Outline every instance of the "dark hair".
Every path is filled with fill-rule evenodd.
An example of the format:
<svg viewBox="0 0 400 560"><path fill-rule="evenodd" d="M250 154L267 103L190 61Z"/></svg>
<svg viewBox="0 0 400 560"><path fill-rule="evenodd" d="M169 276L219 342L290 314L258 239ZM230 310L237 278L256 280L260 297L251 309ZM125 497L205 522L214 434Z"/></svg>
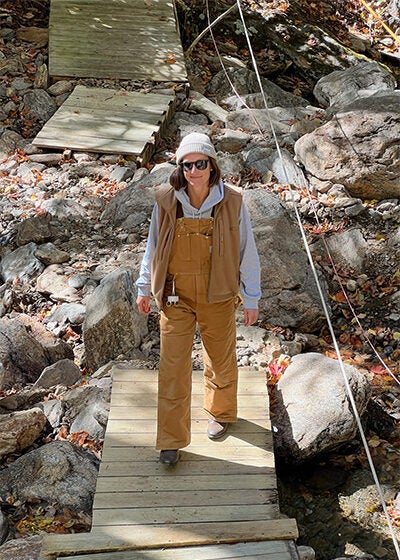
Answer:
<svg viewBox="0 0 400 560"><path fill-rule="evenodd" d="M172 173L169 180L171 185L177 190L185 189L187 186L187 181L185 178L183 171L182 166L178 164L176 168ZM218 184L221 178L221 171L216 160L213 158L209 157L211 171L210 176L209 182L211 186Z"/></svg>

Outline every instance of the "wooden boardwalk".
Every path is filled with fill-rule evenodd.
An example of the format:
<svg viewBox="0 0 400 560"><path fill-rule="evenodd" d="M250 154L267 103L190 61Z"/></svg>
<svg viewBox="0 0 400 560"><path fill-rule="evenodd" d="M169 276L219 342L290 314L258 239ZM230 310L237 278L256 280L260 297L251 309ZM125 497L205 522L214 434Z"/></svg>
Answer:
<svg viewBox="0 0 400 560"><path fill-rule="evenodd" d="M295 519L280 519L265 376L259 372L240 369L238 398L239 420L222 440L214 442L206 437L206 416L202 409L202 374L194 371L192 406L192 443L181 452L181 460L174 468L159 464L155 443L157 391L157 373L153 371L128 369L121 365L113 369L113 385L110 413L93 507L93 522L90 534L60 535L44 535L41 559L70 558L76 560L220 560L238 559L293 560L297 558L293 541L298 536Z"/></svg>
<svg viewBox="0 0 400 560"><path fill-rule="evenodd" d="M164 132L174 112L175 106L175 95L172 91L168 93L143 93L101 88L88 88L84 86L77 86L69 97L39 132L32 143L37 146L49 148L66 148L103 153L129 154L136 156L142 165L148 161L153 153L159 138Z"/></svg>
<svg viewBox="0 0 400 560"><path fill-rule="evenodd" d="M176 81L181 82L187 80L183 51L177 26L173 0L51 0L49 27L49 74L54 77L81 77L126 79L133 80Z"/></svg>

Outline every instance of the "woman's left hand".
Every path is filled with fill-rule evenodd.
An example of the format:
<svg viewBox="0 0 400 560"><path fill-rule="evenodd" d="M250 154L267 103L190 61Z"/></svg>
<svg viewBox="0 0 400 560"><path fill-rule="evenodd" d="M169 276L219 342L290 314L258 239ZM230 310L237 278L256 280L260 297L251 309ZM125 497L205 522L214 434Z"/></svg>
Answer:
<svg viewBox="0 0 400 560"><path fill-rule="evenodd" d="M245 307L244 312L244 322L245 326L249 326L252 325L257 322L258 318L258 313L259 315L258 309L246 309Z"/></svg>

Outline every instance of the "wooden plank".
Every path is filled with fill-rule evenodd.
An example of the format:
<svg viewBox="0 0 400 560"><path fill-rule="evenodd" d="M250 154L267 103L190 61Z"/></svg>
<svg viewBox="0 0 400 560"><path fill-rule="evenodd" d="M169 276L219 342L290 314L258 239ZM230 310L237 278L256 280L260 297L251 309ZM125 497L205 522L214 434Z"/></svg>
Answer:
<svg viewBox="0 0 400 560"><path fill-rule="evenodd" d="M144 395L139 393L113 393L111 399L112 406L140 406L144 400ZM264 396L260 395L242 395L238 394L238 407L245 406L251 407L254 406L259 406L264 400ZM203 406L203 396L200 394L193 394L192 399L192 406L197 407ZM156 404L157 398L156 392L152 394L149 392L146 397L146 403L148 406Z"/></svg>
<svg viewBox="0 0 400 560"><path fill-rule="evenodd" d="M77 85L63 105L67 106L72 105L83 106L86 102L88 107L96 107L98 102L101 106L107 101L112 102L112 107L119 108L127 106L145 108L149 105L162 109L170 102L174 100L174 93L150 93L128 92L124 90L118 90L107 88L91 88L81 85ZM145 370L137 370L143 373Z"/></svg>
<svg viewBox="0 0 400 560"><path fill-rule="evenodd" d="M96 492L120 492L122 489L127 492L154 491L191 491L195 489L200 490L229 490L233 488L238 489L271 489L271 483L267 476L263 477L258 474L244 474L242 475L233 475L229 477L214 475L204 476L200 476L195 479L191 476L181 476L177 477L161 475L150 478L145 476L119 478L109 477L99 478L97 482ZM163 467L168 471L173 470L167 467Z"/></svg>
<svg viewBox="0 0 400 560"><path fill-rule="evenodd" d="M99 126L87 127L84 120L82 123L77 121L75 127L69 127L53 125L53 122L49 123L38 135L39 138L58 138L62 130L63 139L73 145L76 139L78 141L85 139L92 145L96 145L107 142L109 140L113 142L119 142L139 147L143 146L143 139L146 140L150 137L154 131L154 126L143 123L136 128L126 129L126 127L116 127L112 125L107 128L103 120L103 126Z"/></svg>
<svg viewBox="0 0 400 560"><path fill-rule="evenodd" d="M247 460L245 464L237 462L217 461L181 461L173 470L173 476L179 476L183 474L194 476L202 475L206 475L210 472L220 475L251 474L255 473L268 475L274 467L274 458L272 452L266 460L264 457L258 457ZM99 476L104 477L150 476L154 476L163 474L165 470L164 466L158 462L141 461L130 462L126 461L120 463L103 461L100 467ZM267 461L270 465L265 465Z"/></svg>
<svg viewBox="0 0 400 560"><path fill-rule="evenodd" d="M135 526L116 526L108 528L107 531L97 529L88 534L50 535L43 535L42 555L44 558L54 556L60 553L64 556L71 554L82 554L88 552L100 552L130 550L140 550L146 548L176 547L178 542L183 546L188 546L213 543L228 543L276 540L290 540L297 539L298 533L296 522L292 519L273 519L269 520L256 520L236 522L230 524L217 522L209 523L190 523L163 525L138 525L135 531Z"/></svg>
<svg viewBox="0 0 400 560"><path fill-rule="evenodd" d="M289 547L290 543L286 541L275 541L270 541L217 545L198 546L157 550L141 550L137 555L132 551L113 552L107 553L82 555L64 558L64 560L171 560L253 560L257 559L274 560L293 560Z"/></svg>
<svg viewBox="0 0 400 560"><path fill-rule="evenodd" d="M104 527L140 525L142 527L153 524L166 524L187 523L189 519L191 523L197 523L224 522L231 523L240 521L259 520L271 519L276 517L278 512L276 504L260 504L255 505L227 505L219 506L215 505L211 508L208 506L198 506L194 507L188 506L173 507L115 508L111 510L105 509L98 509L93 512L92 530L96 528Z"/></svg>
<svg viewBox="0 0 400 560"><path fill-rule="evenodd" d="M212 459L226 459L228 455L230 461L239 463L244 460L255 458L265 461L269 461L272 451L272 439L271 445L267 445L265 450L258 447L235 447L229 444L229 451L218 441L215 446L211 441L203 447L197 446L198 447L190 446L181 453L180 462L190 462L209 461ZM116 460L118 463L131 462L153 461L158 458L157 452L153 449L148 447L137 448L128 446L122 447L118 447L104 446L102 456L102 461L110 463Z"/></svg>
<svg viewBox="0 0 400 560"><path fill-rule="evenodd" d="M156 508L161 502L166 507L180 507L189 505L194 506L205 506L209 507L213 504L226 505L240 505L242 506L252 504L277 504L277 489L249 490L232 490L228 492L225 490L205 490L201 491L196 489L190 492L189 496L187 492L180 492L166 491L161 493L156 491L152 492L125 492L103 493L96 493L93 506L94 510L104 509L129 508Z"/></svg>
<svg viewBox="0 0 400 560"><path fill-rule="evenodd" d="M130 419L131 421L140 420L156 419L156 412L154 408L149 406L142 406L139 410L137 407L129 406L118 406L116 405L110 408L109 420L113 420ZM263 420L268 420L268 412L265 406L256 407L252 408L243 406L238 409L238 418L246 419L250 421ZM191 416L192 420L206 420L208 417L206 413L202 407L193 407Z"/></svg>
<svg viewBox="0 0 400 560"><path fill-rule="evenodd" d="M124 447L128 446L137 447L141 447L145 446L154 447L155 443L155 433L146 433L142 434L138 433L130 434L114 434L106 433L104 444L105 445L113 447ZM228 432L224 439L230 438L231 445L238 447L265 446L268 440L268 432L256 434L244 434L237 437L228 431ZM191 448L199 445L204 447L207 442L210 445L217 445L222 442L211 442L207 437L206 433L193 433L191 440ZM226 459L229 460L229 450L227 446L226 451Z"/></svg>
<svg viewBox="0 0 400 560"><path fill-rule="evenodd" d="M37 146L51 148L68 148L76 150L81 150L99 153L107 153L130 154L140 155L142 153L140 149L144 145L138 143L126 142L118 140L111 140L106 138L98 139L87 137L80 139L73 140L62 137L63 138L50 137L48 138L44 135L38 135L32 143Z"/></svg>
<svg viewBox="0 0 400 560"><path fill-rule="evenodd" d="M119 368L112 368L112 376L114 381L123 382L131 382L152 380L156 380L158 376L158 370L135 370ZM243 381L248 382L252 382L255 384L261 384L265 387L267 379L265 372L256 370L249 370L244 368L240 368L238 377L240 386ZM192 380L193 384L198 383L203 384L203 372L199 370L194 370L192 373Z"/></svg>
<svg viewBox="0 0 400 560"><path fill-rule="evenodd" d="M113 380L113 394L124 393L136 394L135 393L145 394L149 393L153 394L157 393L158 385L157 381L136 381L132 382L116 381ZM252 381L243 381L238 384L238 395L267 395L267 386L262 383L256 383ZM192 387L193 385L192 394L194 395L199 394L203 394L204 390L203 387L203 383L193 382Z"/></svg>
<svg viewBox="0 0 400 560"><path fill-rule="evenodd" d="M124 419L109 419L107 425L107 430L109 434L114 434L123 433L127 434L140 433L154 433L156 429L156 420ZM248 420L240 419L236 422L231 424L229 428L228 434L233 434L237 437L243 434L265 434L266 430L270 429L270 423L269 419L261 420ZM207 419L202 419L198 420L192 419L191 426L191 430L192 434L206 431L207 427Z"/></svg>
<svg viewBox="0 0 400 560"><path fill-rule="evenodd" d="M158 370L140 369L135 369L127 364L115 364L111 370L111 374L114 381L144 381L153 377L157 380L158 374ZM242 380L251 380L262 383L262 381L267 379L266 374L264 370L260 371L249 367L240 367L238 376L239 380L239 385ZM203 374L202 370L193 370L192 377L193 383L200 382L198 383L203 383Z"/></svg>

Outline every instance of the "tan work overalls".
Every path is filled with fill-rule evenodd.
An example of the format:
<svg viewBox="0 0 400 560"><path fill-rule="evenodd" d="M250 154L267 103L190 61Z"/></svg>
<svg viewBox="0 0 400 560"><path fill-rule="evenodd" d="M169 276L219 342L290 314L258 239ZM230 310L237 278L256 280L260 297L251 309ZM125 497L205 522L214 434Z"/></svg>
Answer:
<svg viewBox="0 0 400 560"><path fill-rule="evenodd" d="M204 365L204 409L212 417L223 422L233 422L237 420L237 385L238 373L236 353L236 328L235 313L236 297L222 303L207 303L207 297L212 245L213 217L205 219L177 218L169 265L163 308L161 312L160 329L162 350L159 371L157 449L180 449L190 444L192 368L192 349L197 322L202 340ZM167 297L172 291L172 280L175 284L175 293L180 298L176 305L166 305Z"/></svg>

